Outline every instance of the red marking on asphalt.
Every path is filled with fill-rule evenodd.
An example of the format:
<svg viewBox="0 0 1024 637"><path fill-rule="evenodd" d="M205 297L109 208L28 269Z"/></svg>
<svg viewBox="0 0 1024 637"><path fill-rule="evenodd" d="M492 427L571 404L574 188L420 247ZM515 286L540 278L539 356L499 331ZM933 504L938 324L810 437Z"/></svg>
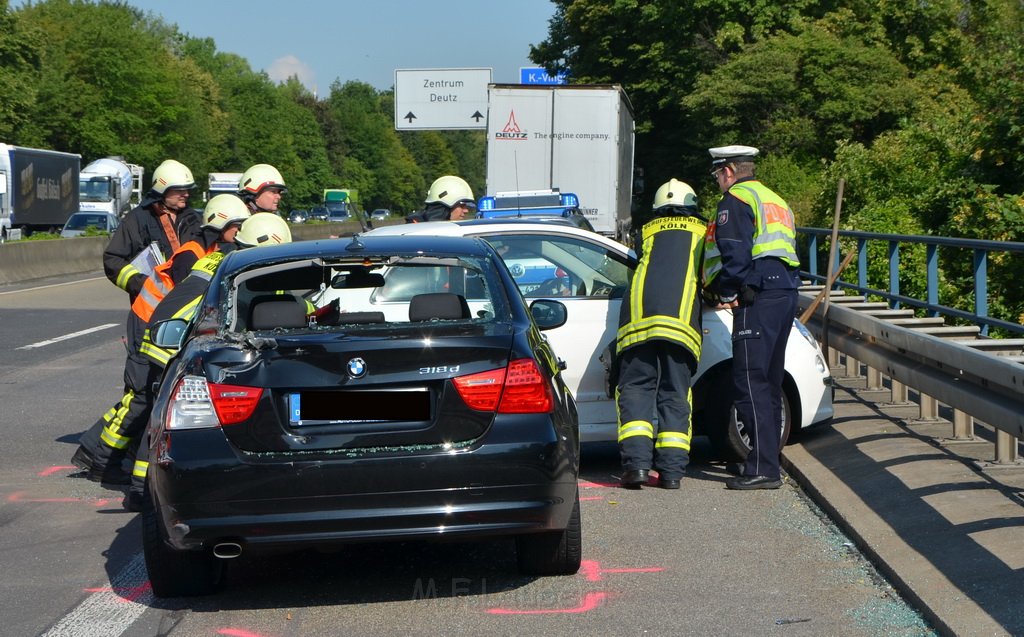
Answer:
<svg viewBox="0 0 1024 637"><path fill-rule="evenodd" d="M217 634L232 637L262 637L257 633L240 629L230 628L217 630Z"/></svg>
<svg viewBox="0 0 1024 637"><path fill-rule="evenodd" d="M36 503L85 503L96 506L106 506L111 501L108 499L100 499L96 500L76 498L29 498L25 497L25 492L16 492L7 496L7 502Z"/></svg>
<svg viewBox="0 0 1024 637"><path fill-rule="evenodd" d="M85 592L93 593L102 592L110 592L116 594L127 602L135 602L146 593L152 589L149 580L137 586L112 588L111 587L85 588Z"/></svg>
<svg viewBox="0 0 1024 637"><path fill-rule="evenodd" d="M586 594L583 600L579 606L573 608L557 609L544 609L524 610L496 608L485 611L490 614L515 615L559 614L573 614L587 612L595 609L599 607L607 597L607 593L599 592Z"/></svg>
<svg viewBox="0 0 1024 637"><path fill-rule="evenodd" d="M662 571L666 569L659 567L602 569L598 561L586 560L582 560L580 569L588 581L596 582L597 581L602 581L602 574L607 573L650 573Z"/></svg>
<svg viewBox="0 0 1024 637"><path fill-rule="evenodd" d="M37 475L43 477L44 477L60 472L71 469L76 469L78 468L72 465L70 466L54 466L39 472Z"/></svg>
<svg viewBox="0 0 1024 637"><path fill-rule="evenodd" d="M586 480L579 480L578 485L582 488L605 488L616 487L619 485L616 483L606 483L594 482Z"/></svg>
<svg viewBox="0 0 1024 637"><path fill-rule="evenodd" d="M585 501L602 500L606 499L602 496L589 496L587 497L579 497L580 501Z"/></svg>

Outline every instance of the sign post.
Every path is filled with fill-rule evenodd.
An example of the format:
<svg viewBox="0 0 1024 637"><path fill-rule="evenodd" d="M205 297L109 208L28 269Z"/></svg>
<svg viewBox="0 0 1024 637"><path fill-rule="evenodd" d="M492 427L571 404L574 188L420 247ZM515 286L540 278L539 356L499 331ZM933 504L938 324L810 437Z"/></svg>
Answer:
<svg viewBox="0 0 1024 637"><path fill-rule="evenodd" d="M492 69L488 68L464 69L396 69L395 74L395 130L406 130L487 129L488 86L491 81Z"/></svg>

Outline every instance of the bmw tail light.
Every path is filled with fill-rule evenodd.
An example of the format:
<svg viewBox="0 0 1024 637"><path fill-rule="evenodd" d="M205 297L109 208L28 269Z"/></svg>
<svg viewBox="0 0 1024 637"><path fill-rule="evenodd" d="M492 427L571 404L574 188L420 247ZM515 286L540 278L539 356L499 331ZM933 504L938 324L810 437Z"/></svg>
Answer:
<svg viewBox="0 0 1024 637"><path fill-rule="evenodd" d="M547 413L553 409L553 399L551 387L533 359L519 359L509 363L507 369L498 369L456 378L453 381L460 395L469 407L483 411L496 411L500 413Z"/></svg>
<svg viewBox="0 0 1024 637"><path fill-rule="evenodd" d="M505 389L498 409L499 413L546 413L551 411L553 407L553 397L550 385L533 359L521 359L510 362L505 382Z"/></svg>
<svg viewBox="0 0 1024 637"><path fill-rule="evenodd" d="M214 407L221 423L225 425L235 424L247 420L253 413L262 395L262 388L254 387L209 383L209 388Z"/></svg>
<svg viewBox="0 0 1024 637"><path fill-rule="evenodd" d="M471 408L482 411L493 411L497 408L501 395L505 377L506 369L497 369L460 377L452 379L463 401Z"/></svg>
<svg viewBox="0 0 1024 637"><path fill-rule="evenodd" d="M209 428L242 422L251 416L262 394L262 388L258 388L209 383L205 378L197 376L185 376L178 383L169 404L167 429L171 430Z"/></svg>

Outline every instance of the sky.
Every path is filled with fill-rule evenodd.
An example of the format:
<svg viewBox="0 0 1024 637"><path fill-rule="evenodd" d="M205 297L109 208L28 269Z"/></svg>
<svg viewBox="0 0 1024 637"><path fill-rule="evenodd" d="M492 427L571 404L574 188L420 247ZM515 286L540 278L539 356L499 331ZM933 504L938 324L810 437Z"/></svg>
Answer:
<svg viewBox="0 0 1024 637"><path fill-rule="evenodd" d="M193 37L212 38L218 51L234 53L246 58L253 70L263 70L277 82L296 74L306 87L323 97L335 80L364 82L384 91L393 87L395 69L491 68L493 83L518 83L520 67L537 66L528 60L529 46L544 41L555 7L550 0L275 0L246 0L238 3L225 0L127 0L127 4L157 15Z"/></svg>

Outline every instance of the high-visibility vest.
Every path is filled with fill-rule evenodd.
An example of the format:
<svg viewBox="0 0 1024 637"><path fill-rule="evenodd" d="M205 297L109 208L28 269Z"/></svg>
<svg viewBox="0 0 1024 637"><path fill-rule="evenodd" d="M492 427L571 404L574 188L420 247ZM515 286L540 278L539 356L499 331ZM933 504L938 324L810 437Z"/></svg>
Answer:
<svg viewBox="0 0 1024 637"><path fill-rule="evenodd" d="M755 224L751 257L755 259L774 256L793 268L800 265L796 247L795 219L790 207L779 195L758 181L745 181L731 185L725 196L732 195L749 206L755 215ZM716 220L710 224L705 240L704 263L704 280L706 285L712 281L722 269L721 254L716 241Z"/></svg>
<svg viewBox="0 0 1024 637"><path fill-rule="evenodd" d="M654 339L666 340L683 346L699 360L701 348L701 299L699 295L699 276L706 224L695 217L672 216L657 218L645 224L641 231L642 248L641 259L622 304L617 339L617 351L621 352L630 347Z"/></svg>
<svg viewBox="0 0 1024 637"><path fill-rule="evenodd" d="M171 270L175 257L184 252L190 252L195 255L197 261L214 251L215 244L209 248L205 248L196 241L190 241L175 251L171 258L156 267L152 275L147 278L141 290L132 305L132 310L143 322L148 322L159 303L174 286L175 282L171 279Z"/></svg>

